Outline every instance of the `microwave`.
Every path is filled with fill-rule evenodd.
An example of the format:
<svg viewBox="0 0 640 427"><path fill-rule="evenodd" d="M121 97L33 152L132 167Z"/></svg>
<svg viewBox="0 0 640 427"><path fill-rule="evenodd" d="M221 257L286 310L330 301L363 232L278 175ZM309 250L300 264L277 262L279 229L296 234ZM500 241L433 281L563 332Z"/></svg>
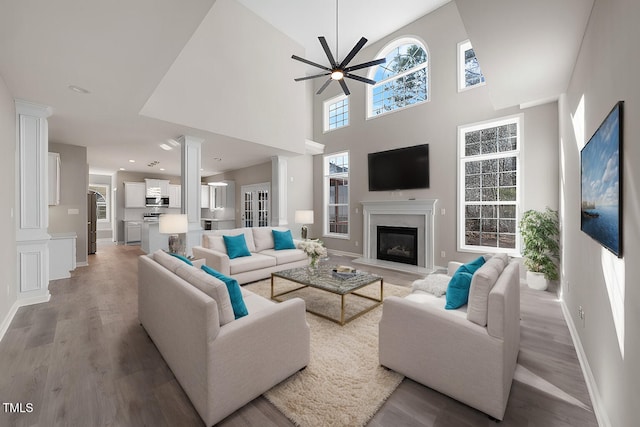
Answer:
<svg viewBox="0 0 640 427"><path fill-rule="evenodd" d="M168 207L169 205L169 197L146 197L146 204L145 202L146 207Z"/></svg>

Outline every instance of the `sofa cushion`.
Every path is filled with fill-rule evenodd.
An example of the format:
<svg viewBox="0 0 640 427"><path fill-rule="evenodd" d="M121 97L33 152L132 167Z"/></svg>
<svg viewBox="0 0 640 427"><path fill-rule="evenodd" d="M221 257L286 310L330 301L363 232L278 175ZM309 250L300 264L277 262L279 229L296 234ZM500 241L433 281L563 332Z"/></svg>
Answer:
<svg viewBox="0 0 640 427"><path fill-rule="evenodd" d="M261 252L261 254L270 256L276 259L276 265L281 265L294 262L301 261L308 259L307 255L301 250L297 249L291 249L279 250L272 249Z"/></svg>
<svg viewBox="0 0 640 427"><path fill-rule="evenodd" d="M475 273L471 282L468 301L467 319L481 326L487 326L488 295L505 267L504 261L503 257L494 256L490 259L480 268Z"/></svg>
<svg viewBox="0 0 640 427"><path fill-rule="evenodd" d="M421 304L432 306L440 310L444 310L446 303L446 299L434 297L434 295L420 290L416 290L411 293L404 298ZM466 320L466 310L467 306L464 305L459 308L455 310L448 310L447 313Z"/></svg>
<svg viewBox="0 0 640 427"><path fill-rule="evenodd" d="M220 280L195 267L191 266L179 261L181 265L176 271L176 275L188 282L212 298L216 301L219 315L220 327L234 320L235 317L226 285Z"/></svg>
<svg viewBox="0 0 640 427"><path fill-rule="evenodd" d="M223 238L225 243L227 255L228 255L230 259L241 257L251 256L251 253L248 248L246 242L244 234L240 234L232 236L224 235Z"/></svg>
<svg viewBox="0 0 640 427"><path fill-rule="evenodd" d="M242 293L239 285L236 279L227 276L205 265L202 265L201 269L212 276L224 282L227 287L235 318L236 319L246 316L248 313L247 308L244 302Z"/></svg>
<svg viewBox="0 0 640 427"><path fill-rule="evenodd" d="M273 228L271 227L256 227L252 229L253 237L255 248L255 252L260 252L267 249L274 249L274 240L272 232Z"/></svg>
<svg viewBox="0 0 640 427"><path fill-rule="evenodd" d="M272 267L276 265L276 258L274 257L261 254L255 254L255 253L248 257L243 257L232 259L229 264L230 268L230 274L232 275L255 270Z"/></svg>
<svg viewBox="0 0 640 427"><path fill-rule="evenodd" d="M177 258L172 256L160 249L153 253L153 259L158 263L173 273L175 273L177 268L186 264Z"/></svg>
<svg viewBox="0 0 640 427"><path fill-rule="evenodd" d="M297 249L295 244L290 230L282 231L276 230L272 230L274 241L274 249L278 250Z"/></svg>
<svg viewBox="0 0 640 427"><path fill-rule="evenodd" d="M186 257L182 255L174 253L170 253L168 254L188 264L189 265L193 265L193 263Z"/></svg>
<svg viewBox="0 0 640 427"><path fill-rule="evenodd" d="M226 253L226 248L223 237L224 236L215 234L205 233L203 236L202 241L203 247L210 249L215 250L219 252Z"/></svg>

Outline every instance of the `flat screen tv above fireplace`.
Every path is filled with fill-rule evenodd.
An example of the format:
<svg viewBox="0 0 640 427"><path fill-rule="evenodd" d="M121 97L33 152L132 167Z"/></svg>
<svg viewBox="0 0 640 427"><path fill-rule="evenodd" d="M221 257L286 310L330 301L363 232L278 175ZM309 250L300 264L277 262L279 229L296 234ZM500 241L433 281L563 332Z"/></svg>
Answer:
<svg viewBox="0 0 640 427"><path fill-rule="evenodd" d="M368 153L369 191L387 191L429 188L429 144L423 144L414 146L373 153Z"/></svg>

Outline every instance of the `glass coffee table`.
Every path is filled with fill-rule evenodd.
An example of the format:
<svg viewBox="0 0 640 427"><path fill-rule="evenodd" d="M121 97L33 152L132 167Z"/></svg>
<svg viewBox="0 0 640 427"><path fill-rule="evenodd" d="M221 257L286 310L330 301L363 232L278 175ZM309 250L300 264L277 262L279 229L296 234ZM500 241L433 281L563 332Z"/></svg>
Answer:
<svg viewBox="0 0 640 427"><path fill-rule="evenodd" d="M279 297L308 287L328 292L333 294L340 295L340 315L339 319L309 309L307 303L307 311L331 321L343 325L357 318L382 304L383 298L383 277L358 271L351 275L336 275L331 267L322 266L312 271L307 267L284 270L272 273L271 280L271 300L282 301ZM345 319L345 298L347 294L373 301L375 304L367 306L353 315ZM275 292L275 278L287 280L302 285L279 293ZM380 284L379 298L366 295L356 292L362 288L376 283Z"/></svg>

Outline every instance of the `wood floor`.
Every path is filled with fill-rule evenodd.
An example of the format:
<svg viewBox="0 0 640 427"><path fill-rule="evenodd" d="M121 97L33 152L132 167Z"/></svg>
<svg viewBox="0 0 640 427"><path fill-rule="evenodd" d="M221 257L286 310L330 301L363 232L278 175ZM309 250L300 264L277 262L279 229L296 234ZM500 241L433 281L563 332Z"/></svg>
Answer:
<svg viewBox="0 0 640 427"><path fill-rule="evenodd" d="M22 403L23 412L7 413L5 404L0 409L0 426L202 426L202 421L137 319L137 257L141 252L138 246L105 246L89 257L90 266L76 269L71 278L54 281L50 284L51 302L20 308L0 344L0 403ZM518 368L502 426L597 426L574 348L558 302L551 293L533 291L522 288L522 334ZM370 422L369 426L494 426L487 416L452 399L406 378ZM290 422L263 397L259 397L221 422L220 426L292 426ZM408 286L416 277L394 271L366 269L384 274L386 282ZM350 259L342 257L335 260L341 264L349 263ZM34 410L28 411L27 402Z"/></svg>

